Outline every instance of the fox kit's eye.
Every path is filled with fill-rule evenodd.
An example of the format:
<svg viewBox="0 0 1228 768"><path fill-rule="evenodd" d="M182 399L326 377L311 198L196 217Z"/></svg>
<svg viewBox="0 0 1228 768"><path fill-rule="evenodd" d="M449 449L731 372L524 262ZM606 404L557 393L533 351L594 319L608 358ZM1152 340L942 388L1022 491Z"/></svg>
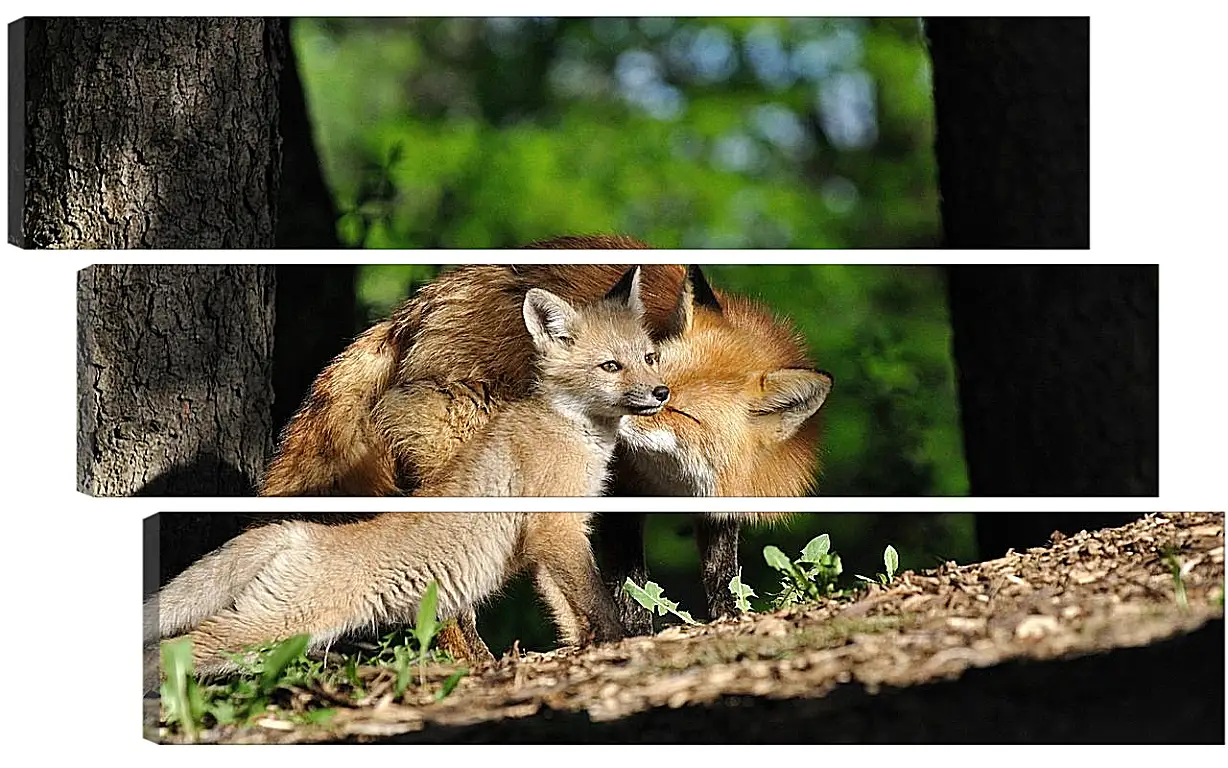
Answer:
<svg viewBox="0 0 1228 768"><path fill-rule="evenodd" d="M621 370L623 366L616 361L611 360L600 364L599 368L606 372L613 373Z"/></svg>
<svg viewBox="0 0 1228 768"><path fill-rule="evenodd" d="M658 360L657 354L654 352L647 352L644 357L645 363L650 366L656 365Z"/></svg>

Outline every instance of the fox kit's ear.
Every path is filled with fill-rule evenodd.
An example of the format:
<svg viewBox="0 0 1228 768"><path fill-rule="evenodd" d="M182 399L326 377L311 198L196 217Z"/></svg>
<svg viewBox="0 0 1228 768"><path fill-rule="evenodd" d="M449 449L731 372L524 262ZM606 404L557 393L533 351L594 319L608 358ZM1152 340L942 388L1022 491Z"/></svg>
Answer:
<svg viewBox="0 0 1228 768"><path fill-rule="evenodd" d="M697 306L703 306L719 314L723 311L715 295L699 267L695 265L688 265L676 304L667 319L663 331L662 338L670 338L686 334L691 328L694 316L694 311Z"/></svg>
<svg viewBox="0 0 1228 768"><path fill-rule="evenodd" d="M782 369L764 375L761 379L762 392L758 400L752 407L752 413L757 417L774 419L777 439L782 441L789 438L822 406L833 385L833 378L827 372L807 369Z"/></svg>
<svg viewBox="0 0 1228 768"><path fill-rule="evenodd" d="M644 315L644 307L640 296L641 270L638 265L626 271L619 280L604 297L607 300L619 302L639 316Z"/></svg>
<svg viewBox="0 0 1228 768"><path fill-rule="evenodd" d="M552 342L570 343L576 315L574 308L563 299L546 290L534 288L526 293L523 308L524 321L537 349L543 349Z"/></svg>

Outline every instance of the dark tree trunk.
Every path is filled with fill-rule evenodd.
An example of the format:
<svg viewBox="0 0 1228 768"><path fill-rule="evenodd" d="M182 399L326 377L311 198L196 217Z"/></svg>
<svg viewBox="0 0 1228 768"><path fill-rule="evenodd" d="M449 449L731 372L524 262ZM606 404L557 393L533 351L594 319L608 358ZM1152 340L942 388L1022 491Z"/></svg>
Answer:
<svg viewBox="0 0 1228 768"><path fill-rule="evenodd" d="M330 360L344 349L356 332L355 269L353 265L284 265L276 267L277 284L276 303L276 339L272 369L274 398L272 423L277 434L284 427L308 392L313 380Z"/></svg>
<svg viewBox="0 0 1228 768"><path fill-rule="evenodd" d="M953 267L948 271L954 350L971 493L1000 496L1153 495L1158 494L1158 271L1156 267L992 267ZM1089 242L1089 19L1003 19L943 18L925 20L933 66L938 161L945 245L952 247L1088 248ZM999 557L1006 549L1042 545L1053 530L1070 533L1128 519L1130 515L997 513L977 515L977 536L982 558Z"/></svg>
<svg viewBox="0 0 1228 768"><path fill-rule="evenodd" d="M271 454L272 363L274 271L268 266L182 266L100 265L81 270L78 279L78 490L95 496L160 495L244 495L254 493L254 482Z"/></svg>
<svg viewBox="0 0 1228 768"><path fill-rule="evenodd" d="M10 231L10 238L26 248L254 248L274 245L281 153L279 135L279 84L286 45L283 22L256 18L38 18L20 21L24 54L24 183L10 192L22 205L21 232Z"/></svg>
<svg viewBox="0 0 1228 768"><path fill-rule="evenodd" d="M1158 266L962 266L949 269L954 351L970 489L977 496L1158 496ZM996 558L1012 547L1019 550L1044 544L1054 529L1067 534L1127 522L1132 515L980 513L976 520L978 546L982 559Z"/></svg>
<svg viewBox="0 0 1228 768"><path fill-rule="evenodd" d="M998 496L1125 496L1158 495L1158 266L962 266L949 269L953 342L971 493Z"/></svg>
<svg viewBox="0 0 1228 768"><path fill-rule="evenodd" d="M278 200L276 243L277 248L322 248L335 249L341 247L336 231L337 213L324 177L313 139L311 123L293 45L287 45L285 64L280 81L280 134L282 142L281 193ZM289 42L291 21L283 18L281 35Z"/></svg>
<svg viewBox="0 0 1228 768"><path fill-rule="evenodd" d="M1089 70L1089 18L938 18L925 20L931 50L937 137L936 148L946 246L955 247L1000 248L1009 247L1089 248Z"/></svg>

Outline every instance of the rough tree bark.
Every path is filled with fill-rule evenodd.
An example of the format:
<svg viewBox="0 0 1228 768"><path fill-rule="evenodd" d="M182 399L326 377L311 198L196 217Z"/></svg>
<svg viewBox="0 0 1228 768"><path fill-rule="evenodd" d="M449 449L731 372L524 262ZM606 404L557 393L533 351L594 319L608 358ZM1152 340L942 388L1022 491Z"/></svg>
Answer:
<svg viewBox="0 0 1228 768"><path fill-rule="evenodd" d="M271 454L271 363L274 316L274 271L268 266L97 265L78 273L78 490L95 496L158 495L244 495L254 493L254 482Z"/></svg>
<svg viewBox="0 0 1228 768"><path fill-rule="evenodd" d="M936 123L936 149L946 245L950 247L1003 248L1009 247L1082 248L1089 247L1089 116L1089 18L939 18L924 20L931 51Z"/></svg>
<svg viewBox="0 0 1228 768"><path fill-rule="evenodd" d="M10 231L10 239L27 248L247 248L273 247L280 168L279 83L286 46L283 21L252 18L35 18L19 21L24 52L24 185L10 191L22 204L21 232Z"/></svg>

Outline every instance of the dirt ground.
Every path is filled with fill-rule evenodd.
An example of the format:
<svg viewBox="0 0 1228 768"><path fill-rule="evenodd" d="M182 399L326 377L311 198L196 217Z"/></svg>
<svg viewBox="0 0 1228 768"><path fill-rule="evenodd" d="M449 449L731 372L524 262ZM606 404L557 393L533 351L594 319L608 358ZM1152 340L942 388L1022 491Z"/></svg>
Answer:
<svg viewBox="0 0 1228 768"><path fill-rule="evenodd" d="M889 588L874 585L858 599L756 614L695 627L671 627L657 634L590 649L516 655L476 668L441 702L432 697L453 668L428 667L426 687L411 685L402 700L395 700L391 671L366 669L368 697L359 707L337 705L327 690L297 691L283 704L294 709L310 704L339 707L327 725L295 725L266 718L244 728L215 728L199 741L239 743L335 742L770 743L815 742L1224 742L1224 514L1177 513L1149 516L1129 526L1063 537L1048 546L978 564L899 574Z"/></svg>

